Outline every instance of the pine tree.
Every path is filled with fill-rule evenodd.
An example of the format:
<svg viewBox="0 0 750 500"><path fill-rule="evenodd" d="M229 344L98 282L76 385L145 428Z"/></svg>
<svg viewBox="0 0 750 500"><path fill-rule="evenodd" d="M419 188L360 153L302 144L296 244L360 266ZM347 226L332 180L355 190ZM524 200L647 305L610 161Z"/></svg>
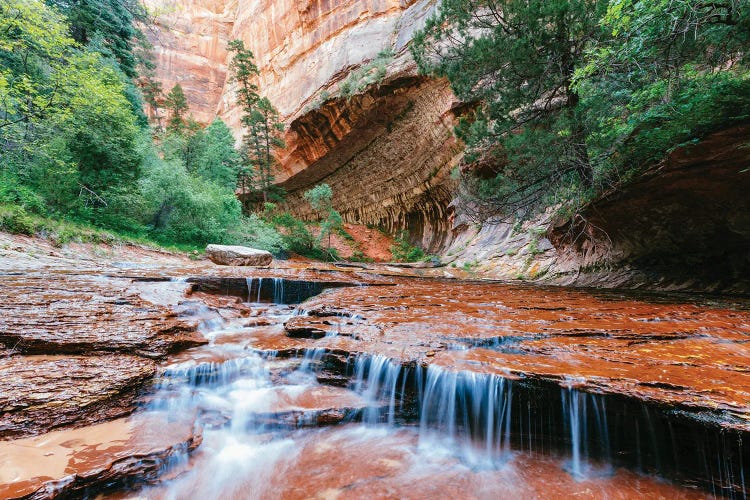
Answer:
<svg viewBox="0 0 750 500"><path fill-rule="evenodd" d="M188 109L188 105L186 97L179 83L173 86L166 98L164 105L170 112L170 118L167 125L167 131L180 133L185 125L185 121L184 117Z"/></svg>
<svg viewBox="0 0 750 500"><path fill-rule="evenodd" d="M277 165L277 160L274 154L274 150L285 147L282 137L283 124L280 120L278 112L267 98L260 96L258 87L254 82L259 73L252 52L246 48L241 40L234 40L229 43L229 51L235 53L229 67L235 81L238 85L237 98L243 110L242 123L246 130L243 138L241 151L242 155L239 184L242 191L253 190L260 192L263 201L267 202L280 196L279 190L274 186L274 169Z"/></svg>
<svg viewBox="0 0 750 500"><path fill-rule="evenodd" d="M457 131L468 147L467 163L480 161L491 166L489 178L470 185L484 211L478 216L511 216L516 212L529 210L562 183L574 179L581 190L589 189L593 181L593 171L586 144L586 126L579 113L580 97L573 81L575 72L584 59L589 44L602 34L599 23L606 9L607 1L578 0L519 1L515 0L444 0L438 13L415 38L413 53L422 71L447 77L457 95L466 102L477 104L475 114L463 120Z"/></svg>

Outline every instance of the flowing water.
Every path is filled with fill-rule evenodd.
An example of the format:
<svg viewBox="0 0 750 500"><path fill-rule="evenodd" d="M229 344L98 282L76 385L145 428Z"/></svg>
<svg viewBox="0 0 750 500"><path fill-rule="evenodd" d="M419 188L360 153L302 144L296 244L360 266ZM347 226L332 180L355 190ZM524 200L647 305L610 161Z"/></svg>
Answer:
<svg viewBox="0 0 750 500"><path fill-rule="evenodd" d="M193 301L182 305L182 314L199 318L209 344L181 353L161 370L156 389L149 397L145 410L181 416L196 415L205 432L202 446L194 454L168 466L162 481L131 495L149 498L565 498L699 498L720 494L740 498L746 494L742 447L737 451L730 435L728 448L708 451L704 460L715 462L735 489L724 489L689 481L695 470L680 471L678 455L667 458L673 468L663 466L664 454L675 453L679 424L640 404L579 390L575 378L558 386L495 374L405 363L386 355L365 353L344 355L326 347L300 349L291 354L267 348L270 339L285 338L284 322L307 313L295 304L322 291L322 285L270 278L247 278L246 316L227 315ZM355 313L328 317L324 341L337 342L346 325L363 319ZM682 486L648 474L654 471L679 479ZM706 475L714 478L714 465L705 464ZM669 438L672 445L659 444Z"/></svg>

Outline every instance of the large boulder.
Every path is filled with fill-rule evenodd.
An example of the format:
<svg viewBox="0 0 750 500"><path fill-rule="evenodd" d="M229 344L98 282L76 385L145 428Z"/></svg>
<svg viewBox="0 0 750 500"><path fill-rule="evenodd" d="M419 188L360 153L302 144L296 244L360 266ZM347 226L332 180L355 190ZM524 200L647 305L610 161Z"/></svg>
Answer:
<svg viewBox="0 0 750 500"><path fill-rule="evenodd" d="M206 247L206 253L209 259L216 264L238 266L260 266L265 267L269 266L273 258L270 252L242 246L232 246L211 244Z"/></svg>

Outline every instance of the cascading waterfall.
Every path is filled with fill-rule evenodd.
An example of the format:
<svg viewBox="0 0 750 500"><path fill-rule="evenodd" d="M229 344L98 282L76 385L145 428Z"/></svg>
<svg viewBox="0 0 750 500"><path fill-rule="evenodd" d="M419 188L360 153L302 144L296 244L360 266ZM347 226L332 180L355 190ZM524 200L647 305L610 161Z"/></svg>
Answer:
<svg viewBox="0 0 750 500"><path fill-rule="evenodd" d="M360 356L355 361L354 390L362 394L370 404L365 412L364 422L372 424L381 422L382 412L381 401L387 401L387 409L385 417L389 425L394 424L397 407L396 398L398 383L402 377L402 365L384 356L377 355L375 356Z"/></svg>
<svg viewBox="0 0 750 500"><path fill-rule="evenodd" d="M342 386L348 377L350 390L367 403L357 407L340 422L360 418L366 426L361 429L395 433L397 428L409 428L421 456L447 455L474 470L499 470L524 451L549 456L566 456L559 466L577 481L614 473L614 468L606 464L622 464L640 471L684 479L683 471L700 476L702 484L737 485L732 490L715 487L714 494L742 498L745 493L742 444L731 435L695 437L695 453L701 454L702 466L688 461L692 427L644 404L627 398L594 394L577 389L584 380L563 380L563 388L553 383L471 371L458 371L433 364L422 366L381 355L363 354L342 357L342 352L323 347L300 350L294 356L277 359L268 351L259 354L230 342L217 342L226 334L230 339L246 329L249 337L257 335L239 321L228 324L199 305L189 304L187 311L202 318L202 329L218 356L193 359L168 366L161 373L151 407L181 414L197 412L207 423L206 448L216 455L207 465L210 474L226 470L227 464L254 457L256 467L262 467L266 454L278 454L274 460L284 460L295 451L287 437L291 428L314 424L316 415L304 413L297 419L280 420L276 404L283 399L322 387L321 383ZM257 311L282 323L291 316L308 314L304 309L280 306L319 288L281 278L246 278L248 307L264 303ZM356 314L332 313L327 336L334 337L343 332L343 327L361 321ZM272 372L269 367L287 364L286 373ZM328 345L335 347L338 339L332 337ZM240 472L245 475L252 469L244 468Z"/></svg>
<svg viewBox="0 0 750 500"><path fill-rule="evenodd" d="M565 469L577 480L611 474L613 460L647 473L656 473L674 477L685 477L685 472L677 465L681 462L690 470L708 483L734 485L732 489L714 490L715 494L735 498L739 487L742 498L746 489L742 462L743 450L741 437L734 439L719 431L693 445L673 435L678 425L682 434L694 435L690 422L673 422L665 416L655 418L647 406L624 399L584 392L571 386L560 389L555 386L516 381L497 375L445 369L438 366L412 367L380 355L359 355L353 361L353 381L351 387L371 402L362 419L368 424L418 421L420 440L429 443L444 436L457 445L463 458L474 464L501 462L517 449L546 453L564 453L570 456ZM618 419L610 421L607 411L613 411ZM613 443L611 433L614 428L618 438ZM666 454L671 456L671 462L660 458Z"/></svg>

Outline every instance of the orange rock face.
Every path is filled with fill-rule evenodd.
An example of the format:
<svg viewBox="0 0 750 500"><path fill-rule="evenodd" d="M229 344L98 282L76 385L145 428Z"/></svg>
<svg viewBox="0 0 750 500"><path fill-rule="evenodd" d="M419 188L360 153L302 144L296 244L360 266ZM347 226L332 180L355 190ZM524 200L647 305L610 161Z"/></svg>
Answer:
<svg viewBox="0 0 750 500"><path fill-rule="evenodd" d="M218 104L224 89L227 72L225 63L227 42L231 39L237 1L227 0L145 0L145 4L156 17L156 24L147 28L145 33L152 44L156 67L156 79L161 82L165 95L177 82L181 85L188 99L191 113L198 122L208 123L215 117ZM148 110L153 118L154 110Z"/></svg>
<svg viewBox="0 0 750 500"><path fill-rule="evenodd" d="M448 175L462 149L453 137L455 99L446 81L420 78L408 50L408 43L435 6L434 0L309 0L305 1L279 0L215 0L211 2L149 0L150 7L157 13L158 28L151 38L157 57L157 75L166 91L177 81L183 86L194 116L205 123L218 114L239 136L241 111L236 103L234 84L226 76L227 58L226 41L241 38L254 54L260 70L259 87L279 110L287 125L286 150L279 153L281 164L275 179L288 192L287 209L304 218L312 216L301 194L315 184L327 182L335 192L334 204L346 222L381 226L393 233L408 229L412 240L434 251L444 244L449 232L447 210L452 194L452 183Z"/></svg>

